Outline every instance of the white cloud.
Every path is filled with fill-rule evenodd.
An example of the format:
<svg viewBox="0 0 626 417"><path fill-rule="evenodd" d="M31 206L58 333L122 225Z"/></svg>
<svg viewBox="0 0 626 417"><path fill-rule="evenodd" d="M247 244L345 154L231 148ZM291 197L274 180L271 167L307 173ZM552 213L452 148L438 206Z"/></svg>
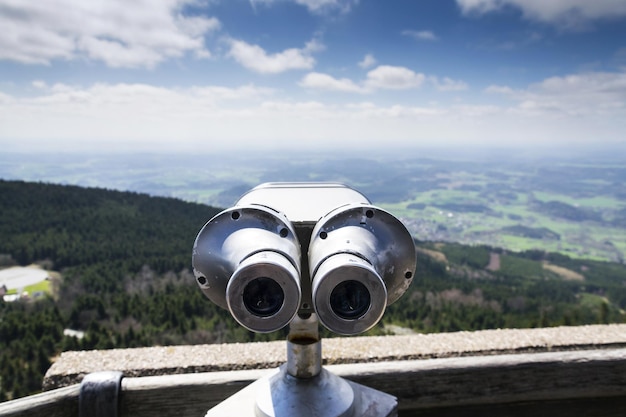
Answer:
<svg viewBox="0 0 626 417"><path fill-rule="evenodd" d="M38 89L41 89L46 88L47 85L46 84L43 80L33 80L31 84L32 86Z"/></svg>
<svg viewBox="0 0 626 417"><path fill-rule="evenodd" d="M419 31L411 30L405 30L401 33L406 36L409 36L417 40L424 41L434 41L438 40L438 37L432 31L428 30Z"/></svg>
<svg viewBox="0 0 626 417"><path fill-rule="evenodd" d="M442 116L448 113L447 109L432 107L409 106L405 105L378 106L370 102L362 102L364 103L349 104L347 108L355 110L354 116L362 118L382 118L384 119L411 118L415 117L424 119L425 118Z"/></svg>
<svg viewBox="0 0 626 417"><path fill-rule="evenodd" d="M625 70L626 70L626 47L622 47L615 52L612 58L612 59L615 63L616 64L620 66Z"/></svg>
<svg viewBox="0 0 626 417"><path fill-rule="evenodd" d="M358 64L360 67L365 69L371 67L377 63L377 61L375 58L372 54L366 54L364 57Z"/></svg>
<svg viewBox="0 0 626 417"><path fill-rule="evenodd" d="M82 57L99 60L112 67L152 67L168 59L180 57L189 51L202 58L211 54L204 47L204 36L219 29L220 23L217 19L197 16L191 17L182 14L183 8L197 0L167 0L155 2L147 0L129 2L122 0L93 1L79 2L72 0L20 1L0 0L0 25L4 34L0 39L0 60L10 60L22 63L48 65L54 60L70 60Z"/></svg>
<svg viewBox="0 0 626 417"><path fill-rule="evenodd" d="M16 101L16 99L10 95L4 93L0 91L0 106L3 105L10 105L12 106ZM1 137L2 129L0 126L0 139ZM0 120L2 118L1 114L0 116Z"/></svg>
<svg viewBox="0 0 626 417"><path fill-rule="evenodd" d="M232 39L230 42L230 47L229 56L233 57L239 64L253 71L264 74L275 74L297 69L312 69L316 61L311 55L313 53L323 49L323 45L315 40L309 41L303 49L293 48L287 49L281 52L269 54L260 46L249 44L245 41Z"/></svg>
<svg viewBox="0 0 626 417"><path fill-rule="evenodd" d="M275 90L270 88L262 87L258 87L249 83L248 85L232 88L217 86L199 86L193 87L188 90L191 96L207 99L214 101L225 100L245 100L258 99L275 94Z"/></svg>
<svg viewBox="0 0 626 417"><path fill-rule="evenodd" d="M86 87L63 84L42 85L32 97L14 97L0 92L0 146L12 147L22 139L42 144L41 138L45 138L51 148L71 144L76 146L109 149L108 145L138 147L164 146L177 147L180 139L195 140L233 129L241 133L237 125L250 116L249 108L259 109L263 101L276 92L271 89L249 85L232 88L220 86L198 86L182 89L168 88L145 84L112 84L99 83ZM216 128L216 121L225 122ZM234 126L229 125L234 116Z"/></svg>
<svg viewBox="0 0 626 417"><path fill-rule="evenodd" d="M532 86L528 90L515 92L512 97L520 102L520 109L536 112L548 112L563 116L586 117L594 117L594 115L609 115L622 114L626 112L626 72L616 73L596 72L574 74L562 77L552 77Z"/></svg>
<svg viewBox="0 0 626 417"><path fill-rule="evenodd" d="M611 73L603 72L588 72L590 73L575 74L559 77L552 77L532 85L525 89L514 89L508 86L492 85L485 89L485 93L504 95L518 104L510 110L520 113L563 118L572 117L589 119L599 116L614 116L626 113L626 72Z"/></svg>
<svg viewBox="0 0 626 417"><path fill-rule="evenodd" d="M532 145L610 142L622 141L626 116L626 73L590 72L550 78L524 88L512 88L502 85L488 87L485 92L505 94L497 97L485 95L480 103L462 102L458 104L419 104L413 100L382 105L375 96L368 96L368 101L341 104L319 99L315 101L299 101L286 97L283 92L252 85L231 88L211 85L186 88L168 88L145 84L96 84L86 87L58 84L49 85L40 80L33 82L28 97L18 97L0 91L0 149L56 149L60 146L75 149L116 149L120 147L138 149L201 150L221 147L254 149L259 148L270 149L274 146L310 147L376 146L384 138L385 146L412 146L418 143L442 145L526 143ZM334 85L338 89L364 88L366 79L360 85L347 80L318 77L318 86Z"/></svg>
<svg viewBox="0 0 626 417"><path fill-rule="evenodd" d="M511 87L505 86L494 85L490 85L484 90L486 93L493 94L498 94L509 95L514 93L514 91Z"/></svg>
<svg viewBox="0 0 626 417"><path fill-rule="evenodd" d="M434 85L437 90L442 91L463 91L468 89L468 85L464 82L459 80L454 80L450 78L446 77L441 79L437 77L433 76L434 77L429 77L429 81Z"/></svg>
<svg viewBox="0 0 626 417"><path fill-rule="evenodd" d="M298 4L302 5L306 7L313 12L322 12L328 10L338 10L342 12L349 12L353 5L358 4L358 0L293 0Z"/></svg>
<svg viewBox="0 0 626 417"><path fill-rule="evenodd" d="M626 16L626 0L601 0L597 1L591 0L510 0L456 0L463 13L468 14L474 13L482 14L499 10L508 6L514 7L520 10L526 18L545 22L572 25L589 20Z"/></svg>
<svg viewBox="0 0 626 417"><path fill-rule="evenodd" d="M90 59L106 62L108 66L113 68L132 67L145 67L152 68L163 59L162 55L157 51L151 48L139 45L131 47L125 45L117 41L106 40L95 37L83 37L78 42L79 49L84 50Z"/></svg>
<svg viewBox="0 0 626 417"><path fill-rule="evenodd" d="M366 87L376 89L394 89L399 90L419 87L423 82L425 78L424 74L417 73L405 67L382 65L368 72L365 84Z"/></svg>
<svg viewBox="0 0 626 417"><path fill-rule="evenodd" d="M364 88L358 85L351 80L346 78L337 79L327 74L313 72L306 75L299 84L306 88L326 90L331 91L350 92L361 93L366 92Z"/></svg>
<svg viewBox="0 0 626 417"><path fill-rule="evenodd" d="M307 74L298 84L306 88L355 93L371 93L377 90L385 89L392 90L403 90L416 88L420 87L426 78L423 74L415 72L405 67L382 65L368 72L365 79L359 83L357 83L347 78L338 79L327 74L315 72Z"/></svg>
<svg viewBox="0 0 626 417"><path fill-rule="evenodd" d="M415 139L414 133L419 132L420 137L426 137L439 131L449 129L444 121L447 110L403 105L380 106L376 105L339 105L316 101L295 101L279 97L266 100L266 91L253 86L232 89L216 86L200 86L188 89L171 89L143 84L96 84L86 88L59 84L45 88L37 97L17 98L0 93L0 145L4 149L22 149L31 145L43 150L61 147L82 150L109 149L193 150L197 152L207 149L228 148L267 149L273 146L329 146L336 150L351 143L359 145L385 137L385 145ZM238 98L235 103L224 101L230 97Z"/></svg>
<svg viewBox="0 0 626 417"><path fill-rule="evenodd" d="M251 5L254 7L257 5L271 5L281 1L285 2L290 1L305 7L311 12L317 14L323 14L337 11L341 13L346 13L350 11L352 7L358 4L360 0L250 0Z"/></svg>
<svg viewBox="0 0 626 417"><path fill-rule="evenodd" d="M153 115L157 118L166 117L170 113L174 115L190 110L214 109L218 104L222 107L237 106L238 101L247 103L258 102L275 93L273 89L257 86L250 84L234 88L219 86L195 86L183 89L170 88L138 83L132 84L124 83L116 84L96 83L89 87L83 87L59 83L49 86L42 81L35 81L31 84L38 88L36 97L22 98L15 98L14 101L19 109L35 112L45 109L47 115L44 119L54 116L64 119L75 117L79 121L80 117L75 116L89 114L91 119L133 115L142 116Z"/></svg>

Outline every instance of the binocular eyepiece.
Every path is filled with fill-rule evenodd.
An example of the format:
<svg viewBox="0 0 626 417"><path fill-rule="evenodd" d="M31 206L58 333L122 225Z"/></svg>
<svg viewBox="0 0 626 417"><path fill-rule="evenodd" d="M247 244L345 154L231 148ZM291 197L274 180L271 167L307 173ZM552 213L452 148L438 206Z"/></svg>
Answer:
<svg viewBox="0 0 626 417"><path fill-rule="evenodd" d="M275 331L287 325L297 314L308 315L314 311L322 324L330 330L343 335L352 335L367 331L380 320L387 305L396 301L410 285L415 271L415 247L412 237L402 223L390 213L374 206L361 194L341 184L327 183L270 183L256 187L241 198L235 206L220 213L207 222L199 233L194 244L192 260L195 278L203 293L216 304L230 311L235 320L249 330L263 333Z"/></svg>
<svg viewBox="0 0 626 417"><path fill-rule="evenodd" d="M292 320L299 308L301 296L300 285L300 247L292 225L285 216L266 207L252 205L231 208L222 212L210 220L199 233L194 246L192 262L197 281L205 295L217 305L230 311L232 315L242 326L257 332L270 332L280 329Z"/></svg>

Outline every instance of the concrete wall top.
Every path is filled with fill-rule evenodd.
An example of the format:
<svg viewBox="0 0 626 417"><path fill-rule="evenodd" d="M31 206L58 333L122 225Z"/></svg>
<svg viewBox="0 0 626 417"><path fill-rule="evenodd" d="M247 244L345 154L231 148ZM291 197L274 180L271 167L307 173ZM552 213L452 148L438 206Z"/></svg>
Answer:
<svg viewBox="0 0 626 417"><path fill-rule="evenodd" d="M626 347L626 324L599 325L529 329L503 329L468 332L367 337L330 338L322 340L324 365L423 359L494 355L519 353L621 348ZM133 377L251 369L272 368L286 362L286 349L284 341L271 342L181 346L164 346L144 348L63 352L47 372L43 381L44 391L79 383L83 376L89 373L105 370L121 371L125 376Z"/></svg>

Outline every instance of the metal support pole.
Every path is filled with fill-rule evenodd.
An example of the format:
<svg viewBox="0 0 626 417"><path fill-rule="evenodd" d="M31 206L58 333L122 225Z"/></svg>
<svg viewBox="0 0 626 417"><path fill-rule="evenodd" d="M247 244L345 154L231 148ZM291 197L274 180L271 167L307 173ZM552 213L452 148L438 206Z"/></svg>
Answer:
<svg viewBox="0 0 626 417"><path fill-rule="evenodd" d="M303 379L315 377L322 371L321 341L319 337L319 326L316 314L312 314L307 318L296 316L289 326L290 329L287 341L287 373L294 377Z"/></svg>
<svg viewBox="0 0 626 417"><path fill-rule="evenodd" d="M292 321L287 341L287 363L278 368L270 375L258 380L208 411L207 417L229 416L254 417L388 417L397 416L397 399L390 395L341 378L322 368L321 341L319 337L317 317L313 314L306 318L297 317Z"/></svg>

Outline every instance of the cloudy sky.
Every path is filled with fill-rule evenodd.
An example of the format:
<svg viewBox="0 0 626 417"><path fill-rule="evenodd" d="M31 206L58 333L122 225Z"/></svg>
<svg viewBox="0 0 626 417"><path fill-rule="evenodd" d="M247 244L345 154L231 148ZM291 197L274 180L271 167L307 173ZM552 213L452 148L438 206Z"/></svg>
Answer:
<svg viewBox="0 0 626 417"><path fill-rule="evenodd" d="M303 147L372 148L378 145L391 146L563 145L568 144L623 146L626 140L626 0L121 0L0 0L0 148L7 150L112 150L121 149L207 151L219 149L278 149Z"/></svg>

